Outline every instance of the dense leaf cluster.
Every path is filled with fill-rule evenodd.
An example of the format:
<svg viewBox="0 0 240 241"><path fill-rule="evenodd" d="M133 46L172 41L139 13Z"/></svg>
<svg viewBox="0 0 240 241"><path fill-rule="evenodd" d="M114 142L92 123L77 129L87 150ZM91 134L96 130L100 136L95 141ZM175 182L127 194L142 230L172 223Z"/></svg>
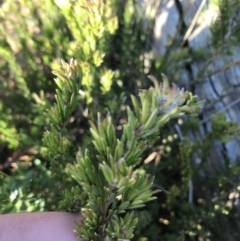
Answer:
<svg viewBox="0 0 240 241"><path fill-rule="evenodd" d="M95 156L91 156L88 147L83 152L79 150L76 157L77 161L76 164L69 164L68 167L69 172L80 187L81 192L73 188L72 193L68 192L62 205L69 210L78 210L83 212L83 219L78 226L77 231L79 237L85 240L105 240L108 236L109 240L129 239L133 237L133 229L137 223L137 219L134 218L133 214L125 211L144 207L146 202L156 199L153 195L160 191L151 189L154 178L144 172L139 166L141 162L141 158L145 150L150 148L158 139L160 130L171 118L178 117L186 112L194 113L199 109L199 105L196 101L196 97L187 92L182 91L174 85L170 88L166 76L163 76L164 80L163 84L159 84L157 80L151 76L156 87L143 91L139 94L140 100L140 104L135 96L132 96L134 112L127 106L127 119L123 127L121 136L118 140L116 133L115 125L114 127L110 113L103 121L99 112L96 126L92 121L90 130L94 147L91 151L96 152ZM46 132L43 140L53 158L65 155L68 144L66 137L62 135L62 128L69 122L71 114L77 106L79 98L79 83L76 82L75 76L79 76L80 72L80 66L76 60L71 59L69 64L62 61L62 67L65 72L54 72L59 77L55 80L58 86L55 97L57 102L49 111L48 115L51 121L51 131ZM123 218L119 218L119 214L125 214ZM57 177L62 173L56 172ZM74 201L79 199L80 203ZM81 76L78 81L81 83ZM186 105L182 104L186 101Z"/></svg>
<svg viewBox="0 0 240 241"><path fill-rule="evenodd" d="M237 125L227 121L224 115L217 115L212 121L209 133L203 138L193 142L185 138L179 139L174 128L178 122L184 137L199 124L197 116L180 119L179 113L191 113L197 111L196 97L174 85L169 85L165 76L160 77L161 72L167 73L171 81L177 82L181 72L193 59L207 62L206 67L199 72L199 78L213 72L207 68L218 52L231 53L231 43L237 44L239 24L236 11L239 1L223 1L220 5L220 15L212 29L213 34L212 43L217 51L213 48L207 53L201 49L193 52L187 45L180 49L179 36L170 41L165 55L154 60L151 49L154 19L150 18L137 1L131 0L117 1L113 0L101 1L53 1L7 0L1 5L0 18L0 199L0 213L9 212L59 210L83 212L83 222L76 225L77 234L87 240L103 240L106 236L111 240L130 238L134 240L165 240L169 241L206 240L239 240L239 218L236 213L239 195L239 161L234 163L226 157L224 165L209 166L210 151L216 143L226 142L239 132ZM60 58L71 61L60 65ZM220 71L227 70L230 65L226 65Z"/></svg>

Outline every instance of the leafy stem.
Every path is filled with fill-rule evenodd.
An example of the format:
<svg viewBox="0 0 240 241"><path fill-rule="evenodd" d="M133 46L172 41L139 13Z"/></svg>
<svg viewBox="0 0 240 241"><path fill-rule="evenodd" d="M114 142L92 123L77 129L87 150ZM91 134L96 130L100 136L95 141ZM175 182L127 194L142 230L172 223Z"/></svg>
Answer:
<svg viewBox="0 0 240 241"><path fill-rule="evenodd" d="M133 231L137 221L132 210L145 206L145 203L155 199L154 194L159 191L152 188L154 177L141 171L138 166L144 151L159 138L159 133L161 129L170 119L178 117L185 113L195 114L199 107L196 97L174 85L170 87L167 77L163 74L163 83L160 84L153 76L148 76L153 82L154 86L147 90L140 91L139 97L132 96L133 111L130 107L127 107L127 122L123 126L122 136L118 140L112 118L109 113L104 120L99 112L97 116L97 125L90 121L90 129L92 141L96 153L90 155L90 151L86 148L78 151L75 164L69 164L67 167L68 172L80 187L80 192L76 189L74 193L69 192L68 200L71 200L71 194L77 201L84 197L84 201L80 202L79 207L73 207L83 212L83 218L81 223L77 224L77 233L80 239L91 240L104 241L107 237L111 240L124 239L129 239L133 237ZM58 86L56 97L57 102L49 112L52 130L45 133L44 138L45 142L48 146L51 154L55 156L58 161L63 159L72 155L71 150L71 143L62 133L78 103L79 82L78 84L75 77L80 72L79 65L76 60L71 59L69 64L62 61L62 65L64 72L53 72L58 78L55 80Z"/></svg>

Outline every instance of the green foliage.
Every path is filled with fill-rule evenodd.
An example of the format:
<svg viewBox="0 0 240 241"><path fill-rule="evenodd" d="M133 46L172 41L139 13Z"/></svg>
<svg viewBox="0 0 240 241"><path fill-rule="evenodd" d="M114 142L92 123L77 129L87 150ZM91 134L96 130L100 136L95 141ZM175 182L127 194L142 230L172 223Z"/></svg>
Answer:
<svg viewBox="0 0 240 241"><path fill-rule="evenodd" d="M222 48L222 44L223 45L227 43L230 48L231 44L236 44L239 40L240 35L239 34L239 26L238 11L235 9L238 9L240 5L240 1L239 0L235 0L231 1L227 0L228 1L218 1L217 7L220 13L217 19L211 27L211 30L213 34L212 41L213 46Z"/></svg>
<svg viewBox="0 0 240 241"><path fill-rule="evenodd" d="M12 212L57 210L83 212L83 221L76 226L78 236L90 240L103 240L106 236L111 240L120 240L124 238L135 240L212 240L220 240L239 239L239 222L236 213L239 190L238 180L239 162L233 164L227 158L220 169L218 163L209 164L210 151L216 142L226 142L238 133L237 125L226 120L224 115L217 115L212 121L212 130L202 139L194 143L187 139L180 141L171 128L176 123L173 119L184 113L190 114L198 111L199 104L191 93L185 92L174 85L170 88L166 76L161 84L152 76L153 88L146 75L150 73L158 79L161 72L167 73L173 83L178 81L182 69L190 64L192 60L207 61L206 65L199 73L199 77L211 73L207 67L221 51L230 52L230 43L236 43L238 38L238 22L231 25L231 16L235 15L239 0L220 2L220 16L212 27L213 36L212 44L219 49L208 52L203 48L193 52L187 45L180 49L179 38L174 38L169 42L165 56L154 61L151 48L154 19L147 19L136 1L132 0L120 1L111 0L103 1L54 1L6 0L1 7L0 18L0 148L1 152L0 169L0 213ZM199 123L196 116L189 118L182 128L185 135ZM20 154L29 148L33 148L35 154ZM59 63L60 59L71 59L69 63L62 62L62 70ZM233 26L230 35L227 31L228 26ZM220 71L228 69L230 65L226 65ZM196 157L201 163L195 164ZM192 191L193 199L188 198ZM45 146L41 142L42 135Z"/></svg>
<svg viewBox="0 0 240 241"><path fill-rule="evenodd" d="M226 160L223 168L219 165L212 167L215 163L209 163L209 152L216 141L228 141L230 137L239 133L239 128L236 123L228 122L223 114L218 114L212 120L212 130L202 139L193 143L189 139L185 139L179 143L175 141L171 143L172 148L180 151L176 157L173 152L163 154L159 165L146 168L148 172L156 174L155 183L164 186L167 190L166 194L158 194L158 204L150 203L147 207L147 211L140 212L138 216L141 223L137 229L138 238L140 239L142 232L151 240L159 240L160 235L166 240L174 241L177 240L228 240L230 237L238 241L239 235L238 231L240 223L237 217L237 198L239 194L238 180L239 162L231 164L229 160ZM146 213L153 214L147 218L148 222L145 224ZM164 173L169 177L167 178L157 174ZM223 235L222 229L226 230ZM193 160L196 161L193 165ZM149 229L154 231L148 231Z"/></svg>
<svg viewBox="0 0 240 241"><path fill-rule="evenodd" d="M46 3L43 1L38 2L39 6L37 7L35 1L5 1L1 8L0 19L1 17L0 32L0 59L1 73L0 78L1 94L1 105L5 107L1 112L1 116L5 116L3 120L5 124L0 126L1 137L0 144L7 145L11 148L19 148L29 146L39 145L42 134L41 129L46 122L42 113L46 109L48 102L44 94L49 95L53 89L50 66L60 48L60 41L62 51L66 52L65 44L67 37L67 27L62 20L55 5L50 0ZM63 37L58 39L59 34Z"/></svg>
<svg viewBox="0 0 240 241"><path fill-rule="evenodd" d="M224 114L220 113L220 114L215 115L212 121L212 132L209 133L208 137L213 136L212 139L215 139L226 143L236 136L237 133L239 133L239 128L237 123L229 122L226 120L226 116Z"/></svg>
<svg viewBox="0 0 240 241"><path fill-rule="evenodd" d="M11 177L1 172L0 173L0 187L1 185L0 194L1 197L0 210L1 213L17 212L29 211L27 212L38 211L44 211L46 206L47 206L49 210L53 210L58 209L58 205L57 201L59 198L58 194L59 189L59 185L52 180L51 176L51 172L43 165L39 159L35 159L32 164L24 165L18 165L17 169ZM31 165L31 167L28 166Z"/></svg>
<svg viewBox="0 0 240 241"><path fill-rule="evenodd" d="M159 130L171 119L179 116L187 112L194 113L198 110L199 105L196 101L196 97L187 92L182 91L174 85L170 88L166 76L163 76L164 82L160 85L156 79L151 76L155 86L149 90L141 91L139 95L140 104L135 96L132 97L135 115L129 107L127 107L127 122L123 125L123 129L120 137L118 138L110 115L109 113L103 121L98 113L97 127L92 121L90 130L94 149L90 152L88 147L83 152L79 150L76 157L77 163L68 165L68 170L70 174L80 187L80 189L72 189L73 193L67 193L66 200L63 204L65 208L82 211L83 215L83 220L78 224L77 231L79 238L86 240L104 240L108 237L112 240L125 239L129 239L133 237L133 229L138 221L128 210L145 207L145 203L155 199L152 195L160 191L151 189L154 178L140 169L139 166L144 151L154 144L159 137ZM62 61L62 65L64 72L53 72L59 77L55 80L58 86L56 97L57 103L49 110L48 115L51 121L51 131L45 133L43 140L54 160L54 156L66 157L66 151L64 146L68 147L67 140L62 135L62 130L70 120L70 115L77 106L79 87L75 80L75 76L79 76L79 68L80 66L76 60L71 59L69 64ZM57 176L62 175L57 171L55 172ZM118 217L121 214L125 214L123 218ZM79 208L77 205L76 200L79 200ZM184 101L188 104L183 105ZM61 166L63 162L59 162Z"/></svg>

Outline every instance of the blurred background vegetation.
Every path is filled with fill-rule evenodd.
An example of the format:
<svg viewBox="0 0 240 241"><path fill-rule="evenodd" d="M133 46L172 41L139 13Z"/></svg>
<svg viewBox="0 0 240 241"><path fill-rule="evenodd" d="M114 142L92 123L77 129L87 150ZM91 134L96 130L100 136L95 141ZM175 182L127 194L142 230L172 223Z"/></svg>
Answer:
<svg viewBox="0 0 240 241"><path fill-rule="evenodd" d="M155 75L159 80L161 72L168 75L169 79L177 83L176 73L189 63L190 58L205 58L203 51L194 52L187 46L178 51L173 50L177 44L178 38L169 47L167 59L162 56L156 58L152 52L153 34L155 19L151 11L156 12L157 2L143 9L140 1L130 0L109 0L105 1L89 0L70 1L50 0L5 0L0 7L0 213L35 211L59 210L59 204L63 197L62 191L50 168L46 149L42 144L43 132L48 128L49 120L45 113L54 101L55 84L52 71L60 68L60 59L68 60L73 57L78 60L82 68L81 92L81 101L70 119L72 132L68 134L74 145L72 152L72 159L66 162L73 162L78 147L89 145L89 120L95 121L97 111L104 113L111 112L118 132L125 122L125 112L131 93L137 94L139 89L151 86L147 74ZM187 137L188 132L198 126L199 118L177 120L161 132L162 138L153 146L152 150L144 154L142 161L147 172L156 175L155 185L163 190L156 201L150 203L137 213L140 220L133 240L152 240L181 241L194 240L198 241L239 240L240 236L239 207L239 194L240 190L239 179L240 166L238 160L224 159L224 168L218 168L214 171L208 171L209 152L216 142L226 142L239 133L237 124L228 122L223 114L221 114L212 119L210 132L202 139L192 142ZM221 34L229 16L222 14L212 28L214 33L213 44L218 44L217 36ZM232 6L220 5L220 9L227 10L230 15ZM197 155L201 162L197 164L192 159ZM181 128L180 132L176 133L175 125ZM169 66L169 61L176 63Z"/></svg>

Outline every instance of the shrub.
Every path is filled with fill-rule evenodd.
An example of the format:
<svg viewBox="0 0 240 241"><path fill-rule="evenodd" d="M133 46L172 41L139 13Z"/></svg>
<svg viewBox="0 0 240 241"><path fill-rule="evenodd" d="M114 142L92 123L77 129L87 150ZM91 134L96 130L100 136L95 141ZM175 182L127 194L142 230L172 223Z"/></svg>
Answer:
<svg viewBox="0 0 240 241"><path fill-rule="evenodd" d="M189 55L200 58L204 53L192 53L187 46L178 52L172 50L166 59L153 60L151 52L151 37L153 26L153 19L146 19L141 12L138 3L134 1L65 1L41 1L16 0L3 2L1 14L0 55L1 80L0 85L0 136L1 152L0 195L0 209L2 213L10 212L56 210L75 211L84 210L84 222L77 227L78 235L88 240L92 238L100 240L107 235L113 239L132 236L137 216L138 220L133 240L227 240L231 238L239 239L239 224L236 212L236 204L240 188L234 184L238 179L239 163L233 165L226 156L224 169L218 168L214 175L207 164L210 149L215 143L229 140L238 130L236 124L230 123L221 115L212 120L212 129L204 139L195 142L185 139L180 139L172 128L179 120L172 120L172 117L178 117L179 111L185 112L189 110L186 106L194 104L197 99L174 87L171 91L165 84L158 86L158 81L154 80L155 88L149 89L151 81L146 77L149 73L160 79L160 72L166 72L174 82L179 77L178 72L189 60ZM198 124L197 117L186 118L181 128L184 136ZM157 110L156 98L171 96L166 104L164 98L158 104L163 107L160 114ZM75 57L78 62L62 63L64 67L61 71L59 59L69 59ZM101 221L95 222L99 215L105 201L108 205ZM97 230L98 238L89 230L89 226ZM129 208L139 208L134 215L129 212ZM116 157L128 154L123 161ZM172 59L176 60L174 65L168 65ZM190 102L182 103L186 98L190 98ZM156 200L143 205L157 196ZM108 222L108 226L104 227L104 221ZM45 145L42 144L43 132ZM195 163L196 158L202 162ZM152 184L152 176L156 176ZM139 187L136 193L135 186ZM111 141L105 143L111 137Z"/></svg>

